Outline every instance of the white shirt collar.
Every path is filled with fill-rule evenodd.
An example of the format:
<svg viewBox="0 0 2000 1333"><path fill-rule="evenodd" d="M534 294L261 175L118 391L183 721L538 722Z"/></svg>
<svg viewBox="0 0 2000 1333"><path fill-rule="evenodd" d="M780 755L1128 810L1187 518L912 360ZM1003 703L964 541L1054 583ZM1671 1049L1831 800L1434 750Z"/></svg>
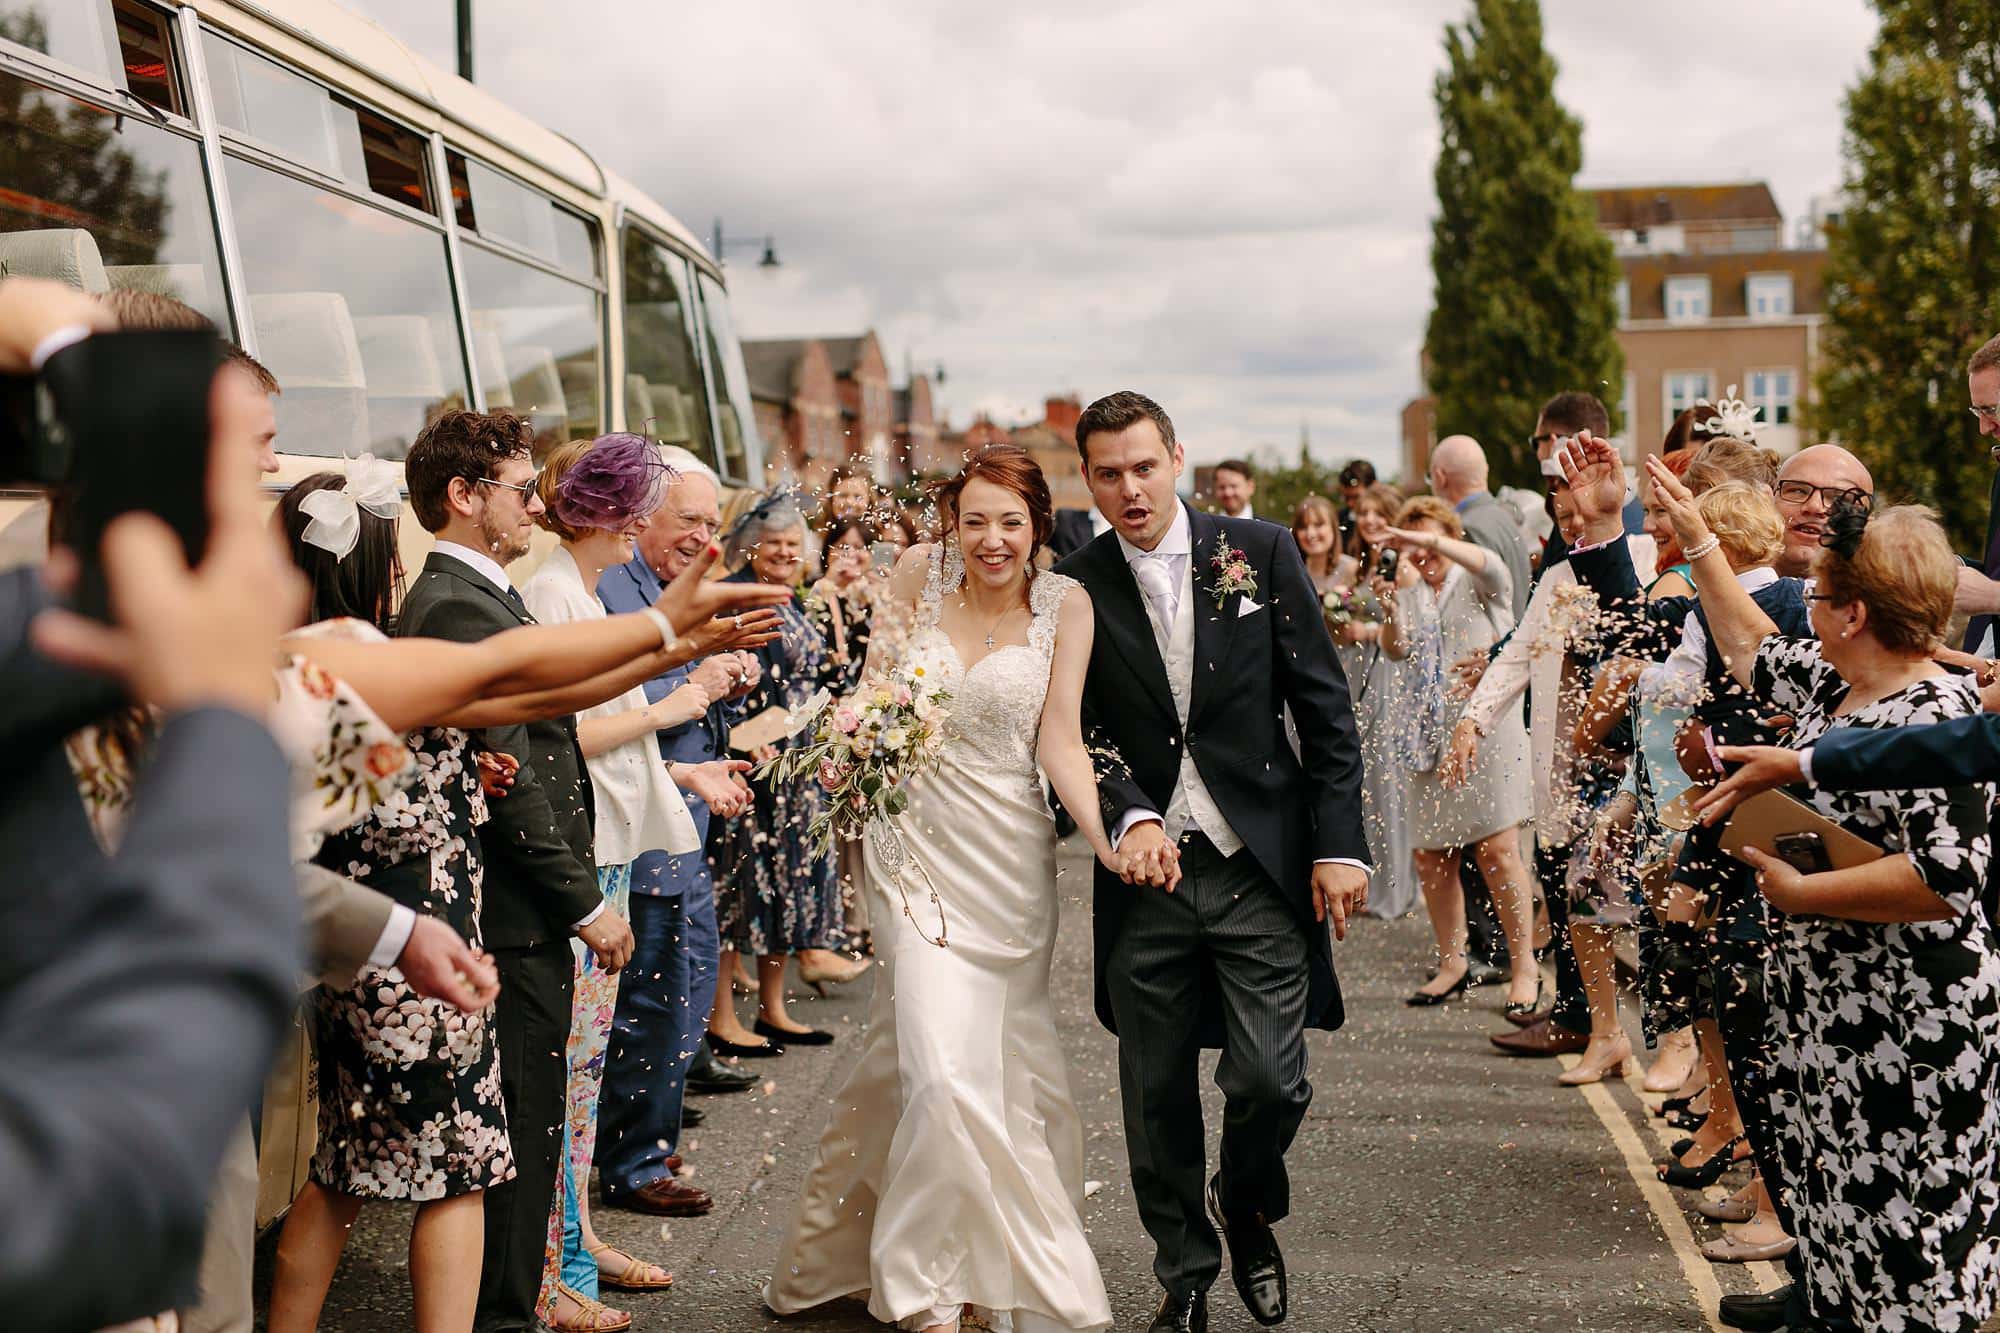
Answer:
<svg viewBox="0 0 2000 1333"><path fill-rule="evenodd" d="M1244 520L1255 519L1254 505L1246 504L1240 513L1226 516Z"/></svg>
<svg viewBox="0 0 2000 1333"><path fill-rule="evenodd" d="M1753 593L1775 584L1780 578L1775 569L1765 566L1743 571L1736 576L1740 586L1746 592Z"/></svg>
<svg viewBox="0 0 2000 1333"><path fill-rule="evenodd" d="M458 560L467 565L485 577L503 593L511 591L511 584L503 568L484 552L449 541L439 540L434 543L434 550Z"/></svg>
<svg viewBox="0 0 2000 1333"><path fill-rule="evenodd" d="M1125 560L1129 564L1148 555L1163 557L1192 555L1191 526L1186 507L1176 498L1176 518L1158 545L1150 552L1144 551L1126 539L1122 533L1117 534L1117 539Z"/></svg>

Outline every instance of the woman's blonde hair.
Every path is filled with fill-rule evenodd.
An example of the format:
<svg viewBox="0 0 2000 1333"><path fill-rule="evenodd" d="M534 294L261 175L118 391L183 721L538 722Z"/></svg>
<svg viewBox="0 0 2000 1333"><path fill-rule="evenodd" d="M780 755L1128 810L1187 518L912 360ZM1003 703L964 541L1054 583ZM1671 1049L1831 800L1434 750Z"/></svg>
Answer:
<svg viewBox="0 0 2000 1333"><path fill-rule="evenodd" d="M536 479L536 493L543 503L543 513L536 517L537 524L563 541L572 542L579 540L583 534L559 518L556 512L557 488L564 473L591 450L596 441L588 437L556 445L546 456Z"/></svg>
<svg viewBox="0 0 2000 1333"><path fill-rule="evenodd" d="M1868 609L1868 628L1885 648L1914 657L1929 655L1941 645L1955 602L1958 562L1934 510L1920 505L1898 505L1871 514L1851 558L1830 547L1821 551L1814 571L1820 587L1835 605L1860 601Z"/></svg>
<svg viewBox="0 0 2000 1333"><path fill-rule="evenodd" d="M1392 524L1403 503L1403 496L1399 490L1385 483L1375 482L1363 489L1352 508L1357 519L1363 506L1372 506L1378 508L1386 521ZM1359 522L1355 522L1352 530L1346 554L1359 558L1367 545L1360 532Z"/></svg>
<svg viewBox="0 0 2000 1333"><path fill-rule="evenodd" d="M1733 564L1745 568L1771 565L1784 550L1784 526L1769 495L1746 481L1727 481L1703 492L1696 501L1699 512Z"/></svg>
<svg viewBox="0 0 2000 1333"><path fill-rule="evenodd" d="M1395 527L1406 530L1419 520L1429 520L1438 524L1449 538L1461 539L1464 532L1463 522L1454 508L1436 495L1420 495L1407 500L1392 520Z"/></svg>
<svg viewBox="0 0 2000 1333"><path fill-rule="evenodd" d="M1698 447L1683 476L1684 483L1696 496L1728 481L1739 481L1770 489L1776 485L1779 459L1775 452L1734 437L1719 436Z"/></svg>

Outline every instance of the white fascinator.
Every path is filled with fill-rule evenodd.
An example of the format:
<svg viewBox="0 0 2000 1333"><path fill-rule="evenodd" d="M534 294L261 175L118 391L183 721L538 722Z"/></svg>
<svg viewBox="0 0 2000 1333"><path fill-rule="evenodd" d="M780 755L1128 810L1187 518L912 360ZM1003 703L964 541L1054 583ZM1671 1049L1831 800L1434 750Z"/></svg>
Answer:
<svg viewBox="0 0 2000 1333"><path fill-rule="evenodd" d="M395 462L364 453L357 457L343 459L344 485L339 489L328 488L313 492L302 500L298 509L312 520L301 535L301 539L334 555L337 560L345 558L358 544L362 508L378 517L394 521L402 511L401 470Z"/></svg>
<svg viewBox="0 0 2000 1333"><path fill-rule="evenodd" d="M1699 424L1710 437L1727 436L1748 442L1754 441L1758 411L1736 396L1737 386L1733 384L1728 387L1725 396L1716 403L1716 415Z"/></svg>

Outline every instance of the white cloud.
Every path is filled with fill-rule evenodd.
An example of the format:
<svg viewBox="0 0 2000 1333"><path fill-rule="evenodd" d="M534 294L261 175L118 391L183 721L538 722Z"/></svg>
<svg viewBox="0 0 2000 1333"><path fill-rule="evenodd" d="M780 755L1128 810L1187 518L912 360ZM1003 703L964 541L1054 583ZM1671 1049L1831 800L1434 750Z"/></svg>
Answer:
<svg viewBox="0 0 2000 1333"><path fill-rule="evenodd" d="M662 6L635 0L574 0L560 10L523 0L478 0L480 82L586 146L704 234L719 212L735 236L774 235L785 266L773 273L740 252L730 270L741 327L753 338L877 328L899 370L907 355L950 372L941 400L961 421L980 408L1006 415L1036 410L1044 393L1142 387L1166 403L1198 458L1295 443L1304 419L1320 453L1394 463L1400 405L1418 390L1417 354L1430 301L1429 225L1436 132L1432 93L1444 25L1468 12L1463 0L1269 0L1238 9L1174 0L1097 7L1028 0L1008 6L740 0L736 5ZM1686 0L1672 8L1545 0L1548 41L1562 68L1559 95L1586 123L1586 183L1768 178L1790 217L1837 182L1841 95L1863 62L1874 24L1865 0ZM355 0L434 60L451 61L450 0Z"/></svg>

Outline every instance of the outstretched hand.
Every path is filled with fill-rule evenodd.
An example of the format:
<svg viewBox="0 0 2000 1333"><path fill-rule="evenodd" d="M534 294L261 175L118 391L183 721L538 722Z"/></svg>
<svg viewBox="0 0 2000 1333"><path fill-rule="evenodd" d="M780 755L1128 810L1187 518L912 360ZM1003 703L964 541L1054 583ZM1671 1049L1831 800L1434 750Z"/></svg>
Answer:
<svg viewBox="0 0 2000 1333"><path fill-rule="evenodd" d="M1707 525L1697 506L1695 497L1682 481L1656 455L1646 458L1646 468L1653 487L1653 498L1664 510L1684 551L1703 545L1710 535Z"/></svg>
<svg viewBox="0 0 2000 1333"><path fill-rule="evenodd" d="M1556 450L1555 457L1562 469L1574 508L1588 538L1596 541L1615 534L1610 531L1613 522L1622 533L1622 512L1626 497L1626 485L1622 460L1614 446L1584 430Z"/></svg>
<svg viewBox="0 0 2000 1333"><path fill-rule="evenodd" d="M782 605L793 599L792 589L781 585L708 579L708 574L721 554L720 547L711 542L663 590L654 604L681 633L693 636L693 629L726 612Z"/></svg>
<svg viewBox="0 0 2000 1333"><path fill-rule="evenodd" d="M1739 766L1694 801L1694 807L1705 825L1716 825L1744 800L1759 793L1800 781L1802 777L1802 763L1798 751L1776 746L1722 746L1718 752L1723 761Z"/></svg>

